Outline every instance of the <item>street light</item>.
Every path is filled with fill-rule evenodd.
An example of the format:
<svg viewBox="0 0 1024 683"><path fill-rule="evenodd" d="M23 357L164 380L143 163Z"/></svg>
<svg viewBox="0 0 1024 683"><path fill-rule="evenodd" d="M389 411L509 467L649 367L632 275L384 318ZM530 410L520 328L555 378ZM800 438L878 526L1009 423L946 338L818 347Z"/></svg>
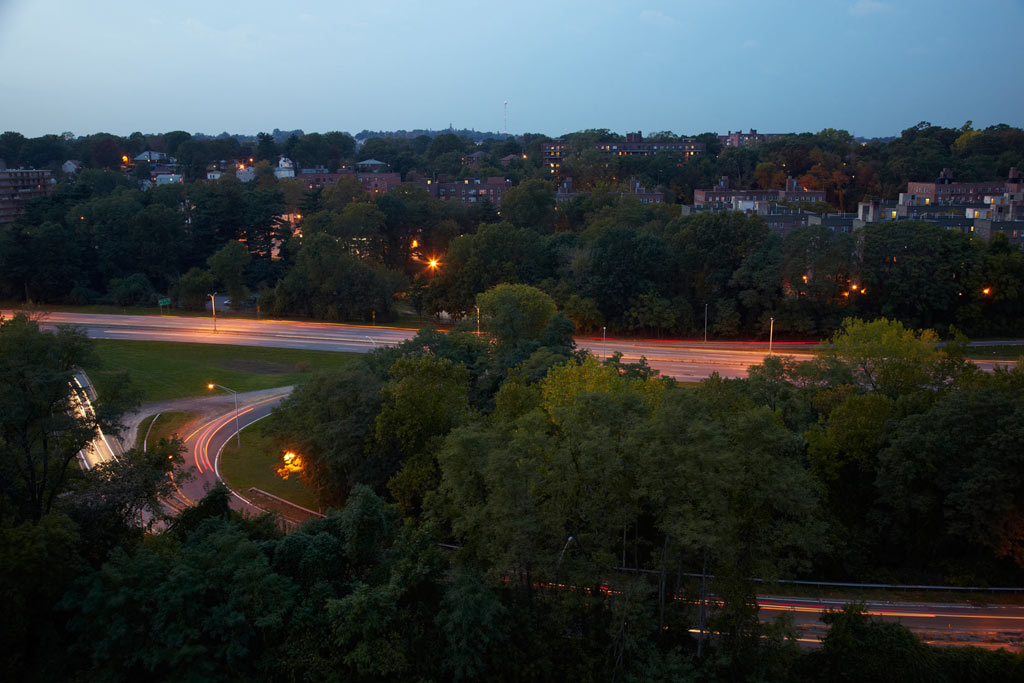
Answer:
<svg viewBox="0 0 1024 683"><path fill-rule="evenodd" d="M606 358L607 354L606 343L606 326L602 326L602 360Z"/></svg>
<svg viewBox="0 0 1024 683"><path fill-rule="evenodd" d="M770 319L770 328L769 351L769 356L773 355L772 354L773 330L774 324L774 319L772 316Z"/></svg>
<svg viewBox="0 0 1024 683"><path fill-rule="evenodd" d="M476 333L479 338L480 334L480 307L476 305L476 316L477 328Z"/></svg>
<svg viewBox="0 0 1024 683"><path fill-rule="evenodd" d="M240 430L238 420L238 409L237 392L222 385L212 383L208 383L208 389L212 390L216 387L218 387L233 394L235 403L235 420L237 443L238 448L241 449L240 434Z"/></svg>
<svg viewBox="0 0 1024 683"><path fill-rule="evenodd" d="M212 308L213 316L213 329L215 333L217 331L216 320L216 310L215 301L216 291L212 294L208 295L211 299Z"/></svg>

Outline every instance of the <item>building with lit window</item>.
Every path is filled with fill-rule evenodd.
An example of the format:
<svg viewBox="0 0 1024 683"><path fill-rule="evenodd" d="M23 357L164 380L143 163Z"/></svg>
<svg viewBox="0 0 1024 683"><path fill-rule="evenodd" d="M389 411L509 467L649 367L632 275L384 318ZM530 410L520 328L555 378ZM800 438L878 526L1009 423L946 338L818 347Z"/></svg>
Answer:
<svg viewBox="0 0 1024 683"><path fill-rule="evenodd" d="M721 203L729 204L735 201L800 202L814 202L825 201L825 191L809 190L801 186L791 177L787 178L786 189L730 189L728 177L722 176L718 185L714 188L694 190L694 205Z"/></svg>
<svg viewBox="0 0 1024 683"><path fill-rule="evenodd" d="M706 153L706 145L692 138L664 141L644 141L641 131L626 134L626 141L610 141L598 143L595 148L606 156L635 156L646 157L664 153L670 154L686 161ZM541 143L541 152L544 166L553 174L560 173L562 163L571 153L569 145L563 138Z"/></svg>
<svg viewBox="0 0 1024 683"><path fill-rule="evenodd" d="M7 169L0 165L0 224L10 223L15 221L24 213L25 203L33 199L49 195L53 185L53 178L50 170L20 169Z"/></svg>
<svg viewBox="0 0 1024 683"><path fill-rule="evenodd" d="M723 148L730 147L742 147L770 141L783 137L783 134L768 134L758 133L756 129L750 129L748 133L743 133L739 131L734 132L730 131L725 135L718 135L719 142Z"/></svg>
<svg viewBox="0 0 1024 683"><path fill-rule="evenodd" d="M973 182L954 182L951 169L945 168L934 182L908 182L907 197L901 197L901 203L912 204L959 204L975 202L983 202L986 196L1001 196L1007 193L1013 194L1024 192L1024 178L1016 168L1011 168L1008 179L995 181Z"/></svg>
<svg viewBox="0 0 1024 683"><path fill-rule="evenodd" d="M446 175L442 174L435 179L424 178L418 179L414 182L415 186L426 191L431 197L443 201L459 201L465 204L472 204L488 200L495 206L499 206L503 196L513 185L509 179L501 177L473 178L458 180L450 180Z"/></svg>

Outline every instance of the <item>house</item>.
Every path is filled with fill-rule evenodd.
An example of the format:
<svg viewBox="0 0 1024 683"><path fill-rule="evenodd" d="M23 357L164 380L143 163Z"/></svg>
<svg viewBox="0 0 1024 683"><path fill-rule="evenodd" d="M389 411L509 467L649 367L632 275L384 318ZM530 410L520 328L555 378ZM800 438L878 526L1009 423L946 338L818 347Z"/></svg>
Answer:
<svg viewBox="0 0 1024 683"><path fill-rule="evenodd" d="M475 167L479 165L486 155L480 151L469 154L463 155L461 159L461 164L464 166Z"/></svg>
<svg viewBox="0 0 1024 683"><path fill-rule="evenodd" d="M82 162L78 160L67 160L61 165L61 170L64 174L71 175L77 174L84 166Z"/></svg>
<svg viewBox="0 0 1024 683"><path fill-rule="evenodd" d="M295 178L294 163L286 157L280 156L277 165L274 169L274 174L277 179Z"/></svg>
<svg viewBox="0 0 1024 683"><path fill-rule="evenodd" d="M160 186L177 183L183 183L183 176L180 174L160 174L155 176L155 182L156 186Z"/></svg>
<svg viewBox="0 0 1024 683"><path fill-rule="evenodd" d="M157 152L146 150L134 158L133 161L138 162L144 161L149 163L162 162L168 162L169 160L165 152Z"/></svg>
<svg viewBox="0 0 1024 683"><path fill-rule="evenodd" d="M517 160L521 158L525 160L527 157L525 154L521 155L512 154L502 157L499 161L501 166L506 167L510 166L512 162Z"/></svg>
<svg viewBox="0 0 1024 683"><path fill-rule="evenodd" d="M365 170L374 171L378 171L383 169L387 166L384 162L374 159L368 159L356 163L356 166Z"/></svg>

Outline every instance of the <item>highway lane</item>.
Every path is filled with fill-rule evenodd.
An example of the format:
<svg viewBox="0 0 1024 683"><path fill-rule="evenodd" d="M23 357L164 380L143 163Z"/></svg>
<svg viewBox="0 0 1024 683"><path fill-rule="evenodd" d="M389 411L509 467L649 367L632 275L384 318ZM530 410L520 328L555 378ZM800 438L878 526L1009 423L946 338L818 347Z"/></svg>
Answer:
<svg viewBox="0 0 1024 683"><path fill-rule="evenodd" d="M308 322L218 319L216 332L210 318L171 316L134 316L62 313L47 313L39 322L45 328L61 324L79 325L93 338L207 343L356 352L366 352L380 346L392 346L414 337L417 331L412 329ZM700 380L716 372L725 377L744 377L749 366L762 362L767 355L767 345L762 343L685 342L654 340L608 339L577 337L577 345L603 359L620 350L625 361L634 362L645 356L650 365L664 374L682 380ZM775 353L811 358L809 344L775 344Z"/></svg>
<svg viewBox="0 0 1024 683"><path fill-rule="evenodd" d="M1005 647L1015 650L1024 649L1024 607L1013 605L977 605L957 603L881 602L866 602L865 613L882 620L901 623L916 633L926 642L939 645L974 645L990 647ZM786 612L792 615L794 623L805 635L804 641L813 644L827 631L820 621L820 615L828 609L837 610L851 600L815 599L792 597L758 596L762 619L773 619L780 613Z"/></svg>

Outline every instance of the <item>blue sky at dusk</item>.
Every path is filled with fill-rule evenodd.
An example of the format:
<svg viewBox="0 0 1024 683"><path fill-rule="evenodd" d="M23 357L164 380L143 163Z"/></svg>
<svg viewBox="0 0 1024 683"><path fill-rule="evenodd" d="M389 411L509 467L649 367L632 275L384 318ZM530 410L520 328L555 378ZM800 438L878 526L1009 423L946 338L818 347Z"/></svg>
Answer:
<svg viewBox="0 0 1024 683"><path fill-rule="evenodd" d="M335 2L106 1L0 0L0 128L34 136L71 130L76 134L168 131L253 133L276 128L311 131L463 127L500 132L503 128L503 101L508 100L508 132L557 134L588 128L696 133L754 128L764 132L801 132L836 126L867 137L894 135L924 119L945 126L1007 124L1024 126L1024 72L1019 63L1024 4L1021 0L931 1L866 0L665 2L407 2L403 1Z"/></svg>

